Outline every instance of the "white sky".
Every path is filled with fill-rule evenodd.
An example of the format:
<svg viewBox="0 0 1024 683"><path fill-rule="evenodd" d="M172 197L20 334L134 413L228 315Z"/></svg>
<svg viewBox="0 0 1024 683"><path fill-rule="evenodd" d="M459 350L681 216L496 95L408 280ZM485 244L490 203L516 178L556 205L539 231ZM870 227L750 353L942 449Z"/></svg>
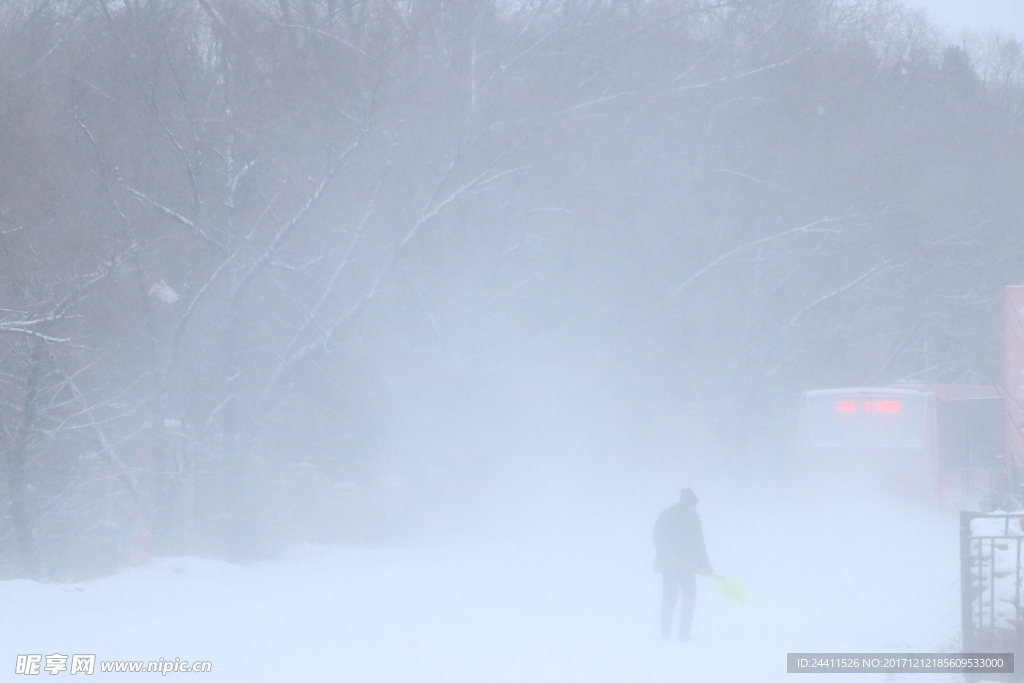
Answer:
<svg viewBox="0 0 1024 683"><path fill-rule="evenodd" d="M925 9L939 26L943 27L951 37L955 37L964 27L979 31L994 29L1013 35L1024 41L1024 0L906 0L907 4Z"/></svg>

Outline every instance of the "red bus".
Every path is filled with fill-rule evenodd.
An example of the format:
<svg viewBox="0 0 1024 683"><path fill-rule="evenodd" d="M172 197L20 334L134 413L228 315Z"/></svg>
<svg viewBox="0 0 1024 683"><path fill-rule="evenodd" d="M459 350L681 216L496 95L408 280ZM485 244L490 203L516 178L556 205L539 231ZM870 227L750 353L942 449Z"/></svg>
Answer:
<svg viewBox="0 0 1024 683"><path fill-rule="evenodd" d="M976 505L988 496L1006 470L1004 454L1004 403L994 387L969 385L900 385L891 387L832 389L805 392L801 395L799 441L801 470L819 483L858 492L879 491L904 499L941 501L948 504Z"/></svg>

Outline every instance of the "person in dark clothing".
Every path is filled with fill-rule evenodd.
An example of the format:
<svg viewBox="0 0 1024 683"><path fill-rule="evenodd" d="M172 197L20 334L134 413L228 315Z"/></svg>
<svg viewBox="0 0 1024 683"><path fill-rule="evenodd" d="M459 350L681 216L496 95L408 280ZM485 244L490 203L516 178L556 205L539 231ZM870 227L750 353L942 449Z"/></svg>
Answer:
<svg viewBox="0 0 1024 683"><path fill-rule="evenodd" d="M682 601L678 635L679 639L686 641L692 640L690 633L695 604L696 574L710 576L714 573L707 555L700 518L696 511L698 498L690 488L682 489L679 502L662 512L655 523L653 536L656 553L654 571L662 573L663 589L661 612L661 633L663 638L670 638L675 606L681 595Z"/></svg>

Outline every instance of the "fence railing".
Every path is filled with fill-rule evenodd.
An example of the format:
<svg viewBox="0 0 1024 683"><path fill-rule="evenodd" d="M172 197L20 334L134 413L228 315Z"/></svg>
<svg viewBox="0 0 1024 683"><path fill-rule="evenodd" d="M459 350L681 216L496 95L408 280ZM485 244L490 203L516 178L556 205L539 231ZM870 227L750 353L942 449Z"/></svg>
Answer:
<svg viewBox="0 0 1024 683"><path fill-rule="evenodd" d="M962 648L964 652L1021 652L1024 629L1022 598L1024 543L1024 512L1003 513L999 512L988 513L961 511L960 522Z"/></svg>

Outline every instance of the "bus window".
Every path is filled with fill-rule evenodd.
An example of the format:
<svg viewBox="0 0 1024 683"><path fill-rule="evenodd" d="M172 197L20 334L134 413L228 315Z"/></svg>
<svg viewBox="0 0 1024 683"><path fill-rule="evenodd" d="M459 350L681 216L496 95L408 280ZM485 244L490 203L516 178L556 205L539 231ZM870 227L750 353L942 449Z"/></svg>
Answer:
<svg viewBox="0 0 1024 683"><path fill-rule="evenodd" d="M950 470L1001 469L1004 446L1004 408L1002 398L978 398L974 399L941 401L939 405L939 434L944 467Z"/></svg>
<svg viewBox="0 0 1024 683"><path fill-rule="evenodd" d="M921 447L924 441L928 399L924 396L847 396L831 394L807 397L806 427L807 439L811 445L822 447Z"/></svg>

